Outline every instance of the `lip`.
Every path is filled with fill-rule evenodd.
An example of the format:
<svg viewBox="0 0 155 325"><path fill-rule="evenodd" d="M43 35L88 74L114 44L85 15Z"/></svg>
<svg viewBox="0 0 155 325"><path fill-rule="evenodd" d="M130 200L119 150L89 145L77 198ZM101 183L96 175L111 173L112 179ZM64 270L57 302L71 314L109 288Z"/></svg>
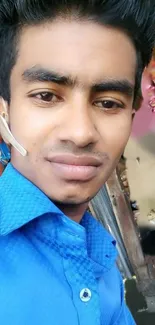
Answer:
<svg viewBox="0 0 155 325"><path fill-rule="evenodd" d="M95 177L97 175L99 167L103 164L100 158L98 157L87 155L83 155L79 156L71 154L59 154L57 155L48 157L48 162L50 162L53 170L56 175L60 178L70 181L88 181Z"/></svg>
<svg viewBox="0 0 155 325"><path fill-rule="evenodd" d="M55 163L70 165L79 166L94 166L96 167L101 166L102 162L102 160L98 157L91 155L81 155L81 156L70 154L57 154L59 155L54 155L47 158L48 161Z"/></svg>

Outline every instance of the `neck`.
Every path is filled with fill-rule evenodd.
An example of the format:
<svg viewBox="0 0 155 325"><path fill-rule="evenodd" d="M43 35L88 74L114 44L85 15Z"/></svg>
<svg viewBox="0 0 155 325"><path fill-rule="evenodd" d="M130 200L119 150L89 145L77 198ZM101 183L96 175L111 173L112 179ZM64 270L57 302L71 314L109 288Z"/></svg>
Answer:
<svg viewBox="0 0 155 325"><path fill-rule="evenodd" d="M56 204L61 211L67 216L74 221L78 223L80 223L81 220L84 214L87 209L88 205L88 203L85 203L80 205L72 204Z"/></svg>

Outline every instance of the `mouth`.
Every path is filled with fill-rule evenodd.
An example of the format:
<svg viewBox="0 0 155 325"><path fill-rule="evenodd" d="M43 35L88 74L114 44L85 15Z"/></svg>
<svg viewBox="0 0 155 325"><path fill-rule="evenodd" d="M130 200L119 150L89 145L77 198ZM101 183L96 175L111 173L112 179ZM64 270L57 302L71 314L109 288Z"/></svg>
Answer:
<svg viewBox="0 0 155 325"><path fill-rule="evenodd" d="M58 155L52 156L47 159L51 166L55 175L67 181L88 181L92 179L97 176L99 170L103 164L103 161L99 157L87 155L78 156L70 154L60 154Z"/></svg>

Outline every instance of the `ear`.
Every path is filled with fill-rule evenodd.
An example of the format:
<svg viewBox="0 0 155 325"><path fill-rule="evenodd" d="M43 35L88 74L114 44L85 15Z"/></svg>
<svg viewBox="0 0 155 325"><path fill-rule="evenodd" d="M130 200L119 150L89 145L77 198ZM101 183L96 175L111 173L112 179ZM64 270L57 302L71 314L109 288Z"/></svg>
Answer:
<svg viewBox="0 0 155 325"><path fill-rule="evenodd" d="M9 117L8 110L8 105L4 99L2 98L0 98L0 133L2 137L6 144L8 144L14 147L21 155L25 156L27 155L27 151L22 147L14 137L9 128L8 124L9 120L8 115Z"/></svg>
<svg viewBox="0 0 155 325"><path fill-rule="evenodd" d="M9 106L7 102L1 97L0 100L0 114L5 120L8 125L9 122Z"/></svg>
<svg viewBox="0 0 155 325"><path fill-rule="evenodd" d="M136 111L133 107L132 112L132 121L134 119L136 112Z"/></svg>
<svg viewBox="0 0 155 325"><path fill-rule="evenodd" d="M7 128L9 121L8 108L8 104L1 96L0 98L0 133L5 143L9 144L9 141L8 140L6 126Z"/></svg>

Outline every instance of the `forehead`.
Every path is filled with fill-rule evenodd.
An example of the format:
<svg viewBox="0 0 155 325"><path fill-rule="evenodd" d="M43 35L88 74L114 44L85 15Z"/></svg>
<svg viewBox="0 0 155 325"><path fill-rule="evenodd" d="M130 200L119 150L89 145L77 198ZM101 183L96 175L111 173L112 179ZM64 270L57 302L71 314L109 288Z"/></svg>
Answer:
<svg viewBox="0 0 155 325"><path fill-rule="evenodd" d="M58 20L47 24L25 27L21 33L19 43L19 49L17 61L13 71L16 76L22 75L25 70L37 65L68 75L79 78L82 82L87 84L100 79L107 78L127 78L130 82L135 82L136 57L136 53L133 45L130 39L120 30L98 24L94 22L82 22Z"/></svg>

